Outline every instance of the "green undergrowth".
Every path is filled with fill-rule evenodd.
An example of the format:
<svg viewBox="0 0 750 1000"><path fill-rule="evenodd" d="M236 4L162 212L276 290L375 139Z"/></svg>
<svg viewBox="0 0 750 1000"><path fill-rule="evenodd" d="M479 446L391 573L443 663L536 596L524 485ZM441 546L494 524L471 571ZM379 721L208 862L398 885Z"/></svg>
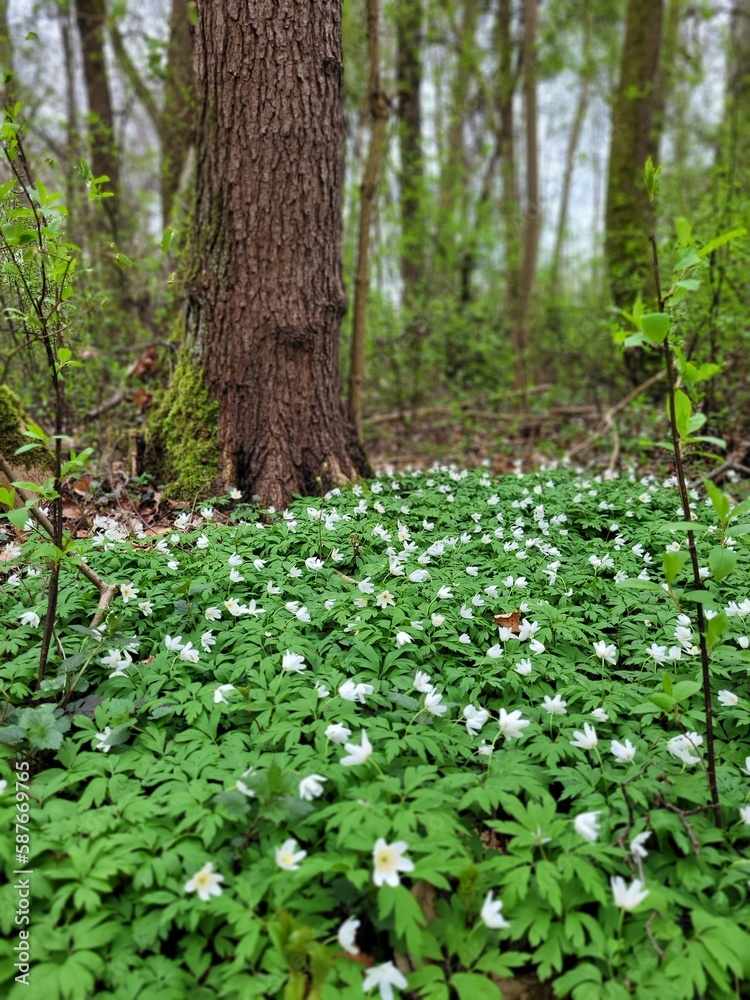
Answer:
<svg viewBox="0 0 750 1000"><path fill-rule="evenodd" d="M219 525L211 509L184 515L166 536L129 537L112 521L98 523L86 557L99 574L122 585L101 630L88 629L97 597L71 570L63 573L55 649L42 690L34 694L46 575L10 546L0 591L0 678L4 703L0 750L0 843L7 881L0 891L0 987L8 998L153 1000L270 997L331 1000L399 994L430 1000L501 998L500 980L533 971L563 999L747 997L750 980L750 756L748 696L750 587L744 519L726 531L702 495L692 491L707 592L695 594L687 580L679 494L671 482L582 479L563 471L520 477L441 469L381 478L263 514L237 503L230 524ZM705 770L706 732L695 621L696 598L708 612L721 827L710 809ZM18 870L32 869L28 985L16 981ZM14 782L23 764L29 768L28 794ZM16 819L25 801L30 821Z"/></svg>

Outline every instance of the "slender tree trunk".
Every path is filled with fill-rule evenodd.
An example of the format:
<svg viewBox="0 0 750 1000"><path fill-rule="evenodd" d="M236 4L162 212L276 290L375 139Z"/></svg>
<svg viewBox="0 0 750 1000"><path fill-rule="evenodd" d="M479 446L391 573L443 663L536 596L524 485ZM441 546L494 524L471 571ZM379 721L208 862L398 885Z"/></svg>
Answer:
<svg viewBox="0 0 750 1000"><path fill-rule="evenodd" d="M534 367L533 348L530 319L530 306L535 280L539 238L540 212L538 163L536 53L538 0L524 0L523 86L525 117L525 165L526 185L518 300L513 339L514 367L514 387L521 390L528 385Z"/></svg>
<svg viewBox="0 0 750 1000"><path fill-rule="evenodd" d="M61 36L64 59L65 85L65 140L68 157L72 158L78 146L80 117L75 77L74 42L70 34L76 32L70 7L60 9L59 15ZM71 232L77 232L78 210L80 206L79 195L80 186L75 180L73 171L66 171L65 175L66 193L66 205L69 215L69 227Z"/></svg>
<svg viewBox="0 0 750 1000"><path fill-rule="evenodd" d="M368 466L348 435L341 404L338 353L340 323L346 308L341 269L341 200L343 181L343 84L340 0L229 0L197 0L198 23L195 35L197 91L200 98L200 135L192 232L193 263L188 276L185 358L202 369L209 394L218 404L219 479L226 485L236 483L246 495L283 508L295 493L313 494L354 477Z"/></svg>
<svg viewBox="0 0 750 1000"><path fill-rule="evenodd" d="M81 46L85 88L88 102L90 163L94 177L109 176L109 184L103 186L105 190L113 192L115 197L104 199L101 203L106 215L108 228L113 239L118 241L120 226L118 198L120 188L119 177L119 157L115 135L113 108L104 48L104 36L106 9L104 0L76 0L77 20Z"/></svg>
<svg viewBox="0 0 750 1000"><path fill-rule="evenodd" d="M195 144L195 106L194 97L195 81L193 63L193 41L189 21L190 0L172 0L167 51L167 69L161 135L162 150L161 165L161 197L163 221L165 227L173 216L175 200L185 182L183 177L189 155Z"/></svg>
<svg viewBox="0 0 750 1000"><path fill-rule="evenodd" d="M673 95L678 73L678 50L682 17L686 4L686 0L666 0L659 58L659 68L654 90L654 105L652 117L652 126L655 136L656 152L655 157L659 157L661 140L664 132L668 111ZM682 166L678 156L675 167L679 170Z"/></svg>
<svg viewBox="0 0 750 1000"><path fill-rule="evenodd" d="M379 0L367 0L368 64L368 88L371 125L370 143L361 188L360 215L354 303L348 402L348 417L361 442L362 436L363 402L365 367L366 314L369 286L369 254L371 225L386 134L389 106L381 87L379 29Z"/></svg>
<svg viewBox="0 0 750 1000"><path fill-rule="evenodd" d="M747 161L750 145L748 138L750 131L750 0L734 0L732 10L727 84L725 104L726 160L730 204L736 204L736 198L747 194Z"/></svg>
<svg viewBox="0 0 750 1000"><path fill-rule="evenodd" d="M165 227L172 217L175 198L183 182L183 173L194 143L194 109L193 94L194 86L193 47L189 19L190 0L172 0L170 16L163 108L160 108L155 96L130 55L116 20L110 17L108 21L110 38L115 56L124 76L152 123L161 147L160 184L162 222Z"/></svg>
<svg viewBox="0 0 750 1000"><path fill-rule="evenodd" d="M402 286L401 308L404 324L407 364L412 386L410 405L417 408L421 399L421 374L422 346L427 333L424 311L424 301L427 234L423 214L424 180L424 166L422 146L422 116L421 93L422 71L422 0L407 0L396 9L397 49L397 78L399 129L398 133L400 162L399 189L401 228L401 250L400 259Z"/></svg>
<svg viewBox="0 0 750 1000"><path fill-rule="evenodd" d="M500 167L501 189L500 203L504 240L505 272L505 302L507 314L515 318L518 304L519 286L520 236L518 205L519 199L515 157L515 129L514 98L517 82L513 61L515 47L513 42L512 23L512 0L499 0L496 24L498 63L497 101L499 125Z"/></svg>
<svg viewBox="0 0 750 1000"><path fill-rule="evenodd" d="M618 90L613 111L606 212L606 232L605 243L610 285L615 305L630 308L639 291L647 300L653 300L655 289L651 266L648 240L654 224L654 214L643 183L643 169L648 156L656 156L658 141L653 126L663 14L663 0L629 0Z"/></svg>
<svg viewBox="0 0 750 1000"><path fill-rule="evenodd" d="M479 0L462 0L460 7L461 18L456 41L456 66L450 86L450 100L446 133L446 147L440 178L438 257L436 262L437 290L455 294L458 303L465 304L470 300L470 288L466 280L464 259L471 230L468 217L469 193L467 181L468 161L466 126L467 110L471 85L476 71L476 32L480 9ZM449 371L458 360L449 358ZM449 344L449 356L453 352Z"/></svg>
<svg viewBox="0 0 750 1000"><path fill-rule="evenodd" d="M0 100L3 108L8 108L13 106L19 98L14 71L14 56L8 21L8 0L0 0Z"/></svg>
<svg viewBox="0 0 750 1000"><path fill-rule="evenodd" d="M562 262L563 249L566 233L573 174L575 167L575 161L588 108L591 81L593 70L591 51L592 35L592 12L587 9L584 27L580 86L568 141L560 202L560 206L551 265L550 294L554 304L559 292L559 281Z"/></svg>

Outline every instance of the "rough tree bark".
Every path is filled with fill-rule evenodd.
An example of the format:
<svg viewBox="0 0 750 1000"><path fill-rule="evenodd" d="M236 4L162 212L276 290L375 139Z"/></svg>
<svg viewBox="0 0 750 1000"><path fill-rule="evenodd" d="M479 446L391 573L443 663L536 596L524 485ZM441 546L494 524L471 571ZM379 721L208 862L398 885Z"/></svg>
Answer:
<svg viewBox="0 0 750 1000"><path fill-rule="evenodd" d="M196 194L192 228L193 271L188 274L185 356L194 368L202 369L209 396L218 403L219 480L280 508L296 493L311 495L367 471L367 463L348 430L341 405L338 351L340 323L346 308L341 255L341 199L343 179L343 78L340 0L225 0L199 0L195 41L199 128Z"/></svg>
<svg viewBox="0 0 750 1000"><path fill-rule="evenodd" d="M655 294L648 237L653 230L654 219L643 181L643 169L648 156L656 156L658 141L653 117L656 105L664 0L628 0L625 37L622 49L619 85L612 116L612 129L606 210L606 226L605 245L612 296L617 307L629 308L638 292L653 300Z"/></svg>

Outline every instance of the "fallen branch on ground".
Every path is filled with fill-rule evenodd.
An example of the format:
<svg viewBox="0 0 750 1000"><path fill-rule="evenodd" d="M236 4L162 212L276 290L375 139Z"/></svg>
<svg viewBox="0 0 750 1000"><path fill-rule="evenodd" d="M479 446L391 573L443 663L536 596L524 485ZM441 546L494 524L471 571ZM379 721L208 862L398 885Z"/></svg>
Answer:
<svg viewBox="0 0 750 1000"><path fill-rule="evenodd" d="M585 450L614 427L613 417L627 406L643 392L653 384L665 377L666 372L661 370L635 388L616 404L607 410L602 416L595 430L582 442L572 448L568 452L568 457L572 458Z"/></svg>

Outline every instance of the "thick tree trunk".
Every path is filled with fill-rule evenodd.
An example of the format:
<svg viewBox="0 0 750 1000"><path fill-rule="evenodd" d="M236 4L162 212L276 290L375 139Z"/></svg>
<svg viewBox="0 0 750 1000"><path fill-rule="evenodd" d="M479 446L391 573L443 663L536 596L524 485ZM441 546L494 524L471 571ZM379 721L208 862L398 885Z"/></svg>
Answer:
<svg viewBox="0 0 750 1000"><path fill-rule="evenodd" d="M654 215L643 182L643 169L649 155L656 156L658 141L654 126L663 12L663 0L628 0L625 38L622 50L619 86L613 111L606 213L606 231L605 244L612 295L617 307L629 308L640 291L646 299L653 300L655 292L652 273L649 235L653 231Z"/></svg>
<svg viewBox="0 0 750 1000"><path fill-rule="evenodd" d="M109 184L104 184L104 190L114 192L116 197L103 199L102 204L112 237L117 241L119 234L119 159L114 128L114 116L104 49L104 33L106 9L104 0L76 0L77 20L81 44L83 68L89 115L90 166L95 177L109 176Z"/></svg>
<svg viewBox="0 0 750 1000"><path fill-rule="evenodd" d="M338 358L339 328L346 304L341 272L341 199L343 176L343 75L341 41L341 0L225 0L199 0L196 39L197 88L201 100L196 195L192 234L194 269L188 280L186 347L193 364L203 367L207 389L219 405L220 478L226 486L235 482L249 498L256 494L265 503L283 507L295 493L310 494L355 477L367 464L351 443L341 406Z"/></svg>

